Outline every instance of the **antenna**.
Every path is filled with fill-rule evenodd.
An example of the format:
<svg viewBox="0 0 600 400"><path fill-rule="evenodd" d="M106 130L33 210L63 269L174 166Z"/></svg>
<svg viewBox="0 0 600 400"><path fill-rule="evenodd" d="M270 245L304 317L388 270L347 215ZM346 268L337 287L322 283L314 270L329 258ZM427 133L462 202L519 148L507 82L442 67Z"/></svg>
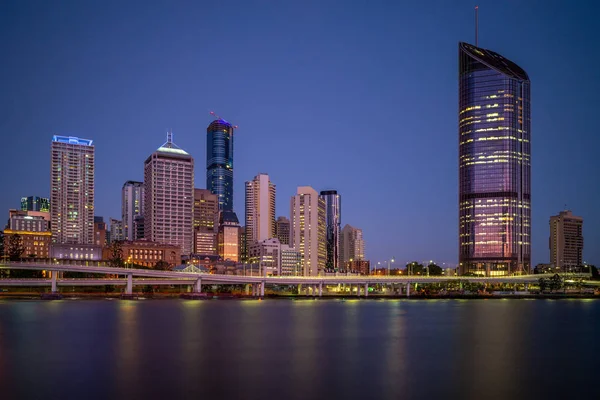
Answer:
<svg viewBox="0 0 600 400"><path fill-rule="evenodd" d="M478 5L476 5L475 8L475 44L477 48L478 46Z"/></svg>
<svg viewBox="0 0 600 400"><path fill-rule="evenodd" d="M167 130L167 143L171 144L172 143L173 133L172 135L172 130L171 128L168 132Z"/></svg>

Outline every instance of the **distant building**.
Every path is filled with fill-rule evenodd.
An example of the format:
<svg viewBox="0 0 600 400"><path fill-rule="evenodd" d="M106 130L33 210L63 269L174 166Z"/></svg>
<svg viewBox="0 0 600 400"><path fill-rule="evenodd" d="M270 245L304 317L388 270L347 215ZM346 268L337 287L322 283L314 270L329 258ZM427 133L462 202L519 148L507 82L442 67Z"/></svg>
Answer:
<svg viewBox="0 0 600 400"><path fill-rule="evenodd" d="M126 181L122 188L122 217L123 239L131 241L144 238L137 235L138 233L135 226L135 219L144 215L144 186L143 182L131 181Z"/></svg>
<svg viewBox="0 0 600 400"><path fill-rule="evenodd" d="M106 224L101 216L94 216L94 245L104 246L107 244L106 239L106 233L107 229Z"/></svg>
<svg viewBox="0 0 600 400"><path fill-rule="evenodd" d="M342 237L340 249L341 249L341 258L344 265L351 261L364 260L365 256L365 247L362 230L354 227L346 223L342 231L341 237Z"/></svg>
<svg viewBox="0 0 600 400"><path fill-rule="evenodd" d="M136 216L134 219L134 227L133 225L134 232L134 236L136 240L140 240L145 238L144 223L144 217L145 216L141 215L140 216Z"/></svg>
<svg viewBox="0 0 600 400"><path fill-rule="evenodd" d="M218 234L218 255L224 260L229 260L233 262L240 262L240 230L239 221L236 214L232 211L220 211Z"/></svg>
<svg viewBox="0 0 600 400"><path fill-rule="evenodd" d="M256 241L248 246L248 262L251 264L257 265L261 275L274 276L281 275L280 265L281 249L280 241L274 238L266 239L260 241Z"/></svg>
<svg viewBox="0 0 600 400"><path fill-rule="evenodd" d="M341 209L341 197L336 190L328 190L326 191L321 191L320 196L325 201L326 215L326 228L327 252L326 269L335 270L341 269L340 260Z"/></svg>
<svg viewBox="0 0 600 400"><path fill-rule="evenodd" d="M92 244L94 240L94 170L95 166L94 155L94 147L91 140L72 137L59 136L55 135L52 140L51 149L51 227L54 242L59 244L63 243L74 244Z"/></svg>
<svg viewBox="0 0 600 400"><path fill-rule="evenodd" d="M50 212L50 199L36 196L31 196L27 197L21 197L21 211L35 211Z"/></svg>
<svg viewBox="0 0 600 400"><path fill-rule="evenodd" d="M114 218L109 218L109 225L111 242L120 241L124 240L123 231L123 224L121 220L113 219Z"/></svg>
<svg viewBox="0 0 600 400"><path fill-rule="evenodd" d="M207 177L206 188L218 197L219 207L219 211L233 211L233 150L234 128L230 123L222 119L218 119L211 122L207 129L207 155L206 159Z"/></svg>
<svg viewBox="0 0 600 400"><path fill-rule="evenodd" d="M22 230L4 229L4 244L5 254L7 254L11 237L18 236L21 238L23 246L23 251L20 256L24 258L49 258L49 250L52 238L51 232L47 230L41 231Z"/></svg>
<svg viewBox="0 0 600 400"><path fill-rule="evenodd" d="M345 272L356 273L363 275L370 275L370 262L367 260L354 260L352 261L347 261L344 268Z"/></svg>
<svg viewBox="0 0 600 400"><path fill-rule="evenodd" d="M164 261L173 266L181 264L181 251L178 246L163 244L142 239L134 241L123 241L121 245L122 251L122 257L125 264L134 264L149 267L154 267L160 261ZM105 247L103 254L105 260L110 259L112 249Z"/></svg>
<svg viewBox="0 0 600 400"><path fill-rule="evenodd" d="M103 256L102 251L104 247L93 244L55 244L50 245L50 258L60 260L70 260L93 261L102 260Z"/></svg>
<svg viewBox="0 0 600 400"><path fill-rule="evenodd" d="M194 254L217 255L217 231L216 226L218 215L218 197L206 189L194 189Z"/></svg>
<svg viewBox="0 0 600 400"><path fill-rule="evenodd" d="M277 217L276 226L276 237L282 245L290 245L290 220L283 216Z"/></svg>
<svg viewBox="0 0 600 400"><path fill-rule="evenodd" d="M550 253L550 262L556 267L563 269L567 269L583 265L583 245L584 243L582 231L583 227L583 218L573 215L571 211L562 211L556 216L550 217L550 237L549 241Z"/></svg>
<svg viewBox="0 0 600 400"><path fill-rule="evenodd" d="M49 231L49 224L46 216L35 215L37 212L13 210L9 210L9 219L7 228L14 231L41 232Z"/></svg>
<svg viewBox="0 0 600 400"><path fill-rule="evenodd" d="M296 195L291 198L291 229L290 242L295 249L299 250L303 257L304 266L303 271L304 276L316 276L321 274L325 271L326 252L325 202L313 188L304 186L306 187L298 187Z"/></svg>
<svg viewBox="0 0 600 400"><path fill-rule="evenodd" d="M247 243L246 232L246 228L247 227L243 226L240 229L240 262L242 262L247 261L248 255Z"/></svg>
<svg viewBox="0 0 600 400"><path fill-rule="evenodd" d="M262 241L266 239L274 238L276 229L275 222L275 209L276 187L271 181L267 174L258 174L254 179L245 183L245 221L246 247L250 247L255 242Z"/></svg>
<svg viewBox="0 0 600 400"><path fill-rule="evenodd" d="M167 141L145 160L144 167L145 206L144 213L144 234L146 239L156 242L180 246L184 255L192 254L193 247L193 212L194 190L194 160L188 153L177 146L172 142L172 134L167 134Z"/></svg>
<svg viewBox="0 0 600 400"><path fill-rule="evenodd" d="M280 252L280 276L303 276L303 258L301 252L287 245L282 244Z"/></svg>

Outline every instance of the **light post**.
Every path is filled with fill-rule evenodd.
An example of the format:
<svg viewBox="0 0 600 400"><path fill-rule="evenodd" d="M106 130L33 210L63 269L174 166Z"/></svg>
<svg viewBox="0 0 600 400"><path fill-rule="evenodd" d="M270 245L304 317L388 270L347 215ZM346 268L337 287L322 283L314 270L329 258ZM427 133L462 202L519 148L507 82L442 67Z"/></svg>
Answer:
<svg viewBox="0 0 600 400"><path fill-rule="evenodd" d="M395 259L394 261L394 257L392 257L391 260L388 260L388 276L390 276L390 264L393 263L394 263Z"/></svg>
<svg viewBox="0 0 600 400"><path fill-rule="evenodd" d="M381 268L377 267L376 268L375 274L379 273L378 272L377 270ZM381 262L377 262L377 265L380 266L381 264Z"/></svg>

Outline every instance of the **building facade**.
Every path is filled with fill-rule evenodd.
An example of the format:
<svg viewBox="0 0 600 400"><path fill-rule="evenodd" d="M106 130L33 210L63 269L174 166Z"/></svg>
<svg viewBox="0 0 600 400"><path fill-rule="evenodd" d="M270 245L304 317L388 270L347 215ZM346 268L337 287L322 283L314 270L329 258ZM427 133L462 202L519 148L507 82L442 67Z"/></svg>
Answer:
<svg viewBox="0 0 600 400"><path fill-rule="evenodd" d="M341 255L341 260L344 266L346 266L348 262L356 261L365 259L365 242L364 242L362 229L356 228L348 224L346 224L342 230L341 235L340 247Z"/></svg>
<svg viewBox="0 0 600 400"><path fill-rule="evenodd" d="M217 195L213 194L207 189L194 189L194 254L205 255L217 255L217 241L218 205L218 199Z"/></svg>
<svg viewBox="0 0 600 400"><path fill-rule="evenodd" d="M15 210L9 210L9 219L7 227L9 229L15 231L44 232L49 231L49 226L47 217L42 215L36 215L36 212Z"/></svg>
<svg viewBox="0 0 600 400"><path fill-rule="evenodd" d="M576 267L583 266L583 218L573 215L570 210L560 212L558 215L550 217L550 236L549 240L550 254L550 262L556 267L566 270Z"/></svg>
<svg viewBox="0 0 600 400"><path fill-rule="evenodd" d="M217 119L210 123L207 129L207 180L206 187L214 194L218 196L219 210L226 211L233 211L233 139L234 127L228 122L221 119Z"/></svg>
<svg viewBox="0 0 600 400"><path fill-rule="evenodd" d="M109 218L109 226L111 242L120 241L124 240L123 223L121 220L118 220L113 218Z"/></svg>
<svg viewBox="0 0 600 400"><path fill-rule="evenodd" d="M300 251L290 247L291 246L282 244L280 250L281 257L280 258L280 276L303 276L303 257Z"/></svg>
<svg viewBox="0 0 600 400"><path fill-rule="evenodd" d="M162 261L166 262L172 267L181 264L181 251L179 246L164 244L150 241L143 239L132 241L124 240L121 245L122 253L122 258L126 266L134 264L149 267L154 267L158 262ZM103 252L103 258L106 260L111 259L112 248L105 248Z"/></svg>
<svg viewBox="0 0 600 400"><path fill-rule="evenodd" d="M103 247L92 244L55 244L50 245L50 258L60 260L65 260L98 261L103 259Z"/></svg>
<svg viewBox="0 0 600 400"><path fill-rule="evenodd" d="M218 255L224 260L229 260L235 262L240 262L240 253L241 239L239 221L236 214L232 211L221 211L219 219L218 238Z"/></svg>
<svg viewBox="0 0 600 400"><path fill-rule="evenodd" d="M80 244L91 244L94 240L94 168L95 164L94 157L94 148L92 140L54 135L52 140L51 147L51 229L53 236L53 242L57 243Z"/></svg>
<svg viewBox="0 0 600 400"><path fill-rule="evenodd" d="M101 216L94 216L94 244L100 246L104 246L107 244L106 239L106 233L107 229L106 224Z"/></svg>
<svg viewBox="0 0 600 400"><path fill-rule="evenodd" d="M275 209L276 187L270 180L268 174L258 174L254 179L245 183L245 223L246 247L248 248L255 242L262 241L268 239L275 238L276 234L275 215Z"/></svg>
<svg viewBox="0 0 600 400"><path fill-rule="evenodd" d="M326 213L326 242L327 253L326 268L330 270L336 270L343 269L340 263L340 244L341 222L341 196L334 190L327 190L320 193L325 203Z"/></svg>
<svg viewBox="0 0 600 400"><path fill-rule="evenodd" d="M281 257L281 245L278 239L274 238L270 238L254 242L248 245L248 263L258 266L259 275L276 276L281 275L280 263Z"/></svg>
<svg viewBox="0 0 600 400"><path fill-rule="evenodd" d="M50 212L50 199L36 196L31 196L27 197L21 197L21 211L33 211Z"/></svg>
<svg viewBox="0 0 600 400"><path fill-rule="evenodd" d="M17 230L9 229L4 229L4 246L6 255L10 254L10 244L13 237L19 238L22 245L23 250L19 256L23 258L43 258L45 259L50 257L49 251L52 239L52 235L50 231L47 230L43 231Z"/></svg>
<svg viewBox="0 0 600 400"><path fill-rule="evenodd" d="M344 270L346 272L352 273L356 273L362 275L370 275L370 262L367 260L354 260L346 262Z"/></svg>
<svg viewBox="0 0 600 400"><path fill-rule="evenodd" d="M144 234L146 239L156 242L180 247L183 255L189 255L193 249L193 208L194 186L194 160L189 154L174 144L172 140L172 135L168 133L166 142L147 158L144 164L144 186L145 190L144 211Z"/></svg>
<svg viewBox="0 0 600 400"><path fill-rule="evenodd" d="M277 217L276 226L276 237L282 245L290 245L290 223L289 219L283 216Z"/></svg>
<svg viewBox="0 0 600 400"><path fill-rule="evenodd" d="M143 182L131 181L124 182L122 189L122 217L123 239L130 241L144 238L137 236L137 232L135 228L135 219L144 215L144 186Z"/></svg>
<svg viewBox="0 0 600 400"><path fill-rule="evenodd" d="M308 276L316 276L324 273L326 260L326 236L325 213L325 202L313 188L305 186L306 187L298 187L296 195L291 198L291 205L290 209L291 221L290 241L295 249L301 252L303 259L303 275Z"/></svg>
<svg viewBox="0 0 600 400"><path fill-rule="evenodd" d="M531 228L531 159L530 142L531 132L530 81L526 72L514 63L495 52L464 43L459 43L459 259L459 267L461 275L468 272L493 276L530 272Z"/></svg>

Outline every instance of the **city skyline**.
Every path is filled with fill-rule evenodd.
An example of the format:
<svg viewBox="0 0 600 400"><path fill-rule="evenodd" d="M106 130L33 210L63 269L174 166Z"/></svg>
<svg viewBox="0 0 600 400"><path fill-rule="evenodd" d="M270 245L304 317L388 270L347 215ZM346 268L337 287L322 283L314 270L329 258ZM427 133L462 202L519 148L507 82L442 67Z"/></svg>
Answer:
<svg viewBox="0 0 600 400"><path fill-rule="evenodd" d="M97 116L89 111L71 120L60 110L57 116L30 123L13 116L8 118L7 127L10 131L23 131L25 136L45 142L53 134L91 138L96 146L96 185L95 214L106 218L120 216L120 186L127 180L142 180L141 162L155 148L153 144L167 126L172 126L180 145L198 160L196 167L197 187L201 187L205 128L211 119L207 111L213 109L240 125L236 140L236 165L234 203L239 219L243 221L243 183L264 170L277 183L280 199L290 198L298 186L309 185L320 191L334 187L344 198L344 220L362 228L368 245L367 258L374 262L396 255L399 263L413 259L433 259L439 262L457 262L456 205L456 77L456 43L462 40L472 42L472 8L465 6L463 10L453 10L452 15L465 22L465 29L454 29L447 39L424 37L425 43L434 43L439 52L436 67L442 66L435 81L445 87L454 87L454 91L440 91L442 100L434 100L442 123L420 122L426 129L415 129L416 120L426 115L412 112L394 114L392 108L384 108L378 116L399 127L389 134L399 134L400 140L392 140L383 171L380 179L392 181L399 189L383 188L378 192L365 180L362 171L368 163L345 164L340 153L340 165L329 169L330 174L320 173L318 165L303 164L296 159L293 138L297 138L301 151L311 151L307 158L318 159L324 153L301 143L322 140L325 146L343 146L357 159L373 156L355 133L368 128L366 124L380 104L377 95L390 96L391 91L404 90L420 102L420 93L407 82L395 80L388 88L380 85L364 101L351 103L350 111L318 110L297 86L288 89L300 97L294 105L304 104L309 110L308 115L300 109L277 108L278 120L289 119L284 126L287 142L282 142L279 133L260 136L266 114L274 104L264 101L244 109L238 94L202 96L200 91L191 98L175 101L176 105L153 118L144 115L144 122L129 123L130 129L113 137L102 124L97 128L91 126ZM534 34L529 49L522 49L516 32L500 40L498 26L502 18L492 4L482 4L480 46L491 49L511 59L527 70L533 81L532 104L534 163L532 168L533 230L532 264L547 262L548 218L567 207L586 219L585 235L587 243L598 242L598 211L591 205L597 188L592 185L597 166L589 153L598 139L581 134L581 119L597 100L581 100L568 93L593 94L594 82L587 89L577 82L585 77L586 65L581 78L571 77L569 87L575 85L577 90L563 88L553 77L567 71L558 63L548 64L549 48L536 48ZM20 196L32 193L47 198L47 174L41 172L42 180L3 177L2 184L11 188L11 192L0 199L0 207L17 209ZM440 142L429 149L436 163L427 163L426 158L397 151L410 141L410 131L430 135L429 142ZM328 75L323 92L324 100L336 98L334 89L353 90L345 84L359 71L353 70L338 80ZM147 102L134 107L130 114L104 110L109 120L119 126L148 106ZM33 152L33 171L39 171L46 167L47 147L41 149L31 146L28 151ZM558 41L552 55L579 57ZM586 261L598 263L598 250L588 245L583 256ZM578 156L557 168L553 163L563 151ZM376 60L374 64L384 69L391 68L399 59L392 55L391 60ZM557 111L565 109L574 125L566 128ZM285 201L278 201L276 215L288 216ZM311 133L310 126L318 121L330 135L324 136L319 129ZM421 141L413 145L417 153L425 154L428 147ZM400 43L405 55L423 55L412 48ZM396 207L383 208L378 205L387 197ZM569 142L558 142L559 132L569 133ZM366 106L365 117L355 116L359 106ZM282 168L286 163L303 165L301 169ZM365 65L365 79L370 82L372 70ZM527 16L533 12L529 6L519 7ZM16 158L5 150L1 154L10 161ZM545 12L557 12L558 6L551 4ZM570 45L584 47L585 38ZM409 103L402 103L397 109L411 109ZM325 68L335 65L331 59L326 58ZM415 213L421 224L410 224ZM558 170L554 176L546 177L551 168ZM272 146L278 146L282 155L274 154ZM341 51L340 55L353 56L353 51ZM239 84L233 70L228 76ZM346 43L325 35L333 43ZM367 90L362 84L354 89ZM178 80L173 80L170 85L176 87ZM16 96L15 104L24 99Z"/></svg>

